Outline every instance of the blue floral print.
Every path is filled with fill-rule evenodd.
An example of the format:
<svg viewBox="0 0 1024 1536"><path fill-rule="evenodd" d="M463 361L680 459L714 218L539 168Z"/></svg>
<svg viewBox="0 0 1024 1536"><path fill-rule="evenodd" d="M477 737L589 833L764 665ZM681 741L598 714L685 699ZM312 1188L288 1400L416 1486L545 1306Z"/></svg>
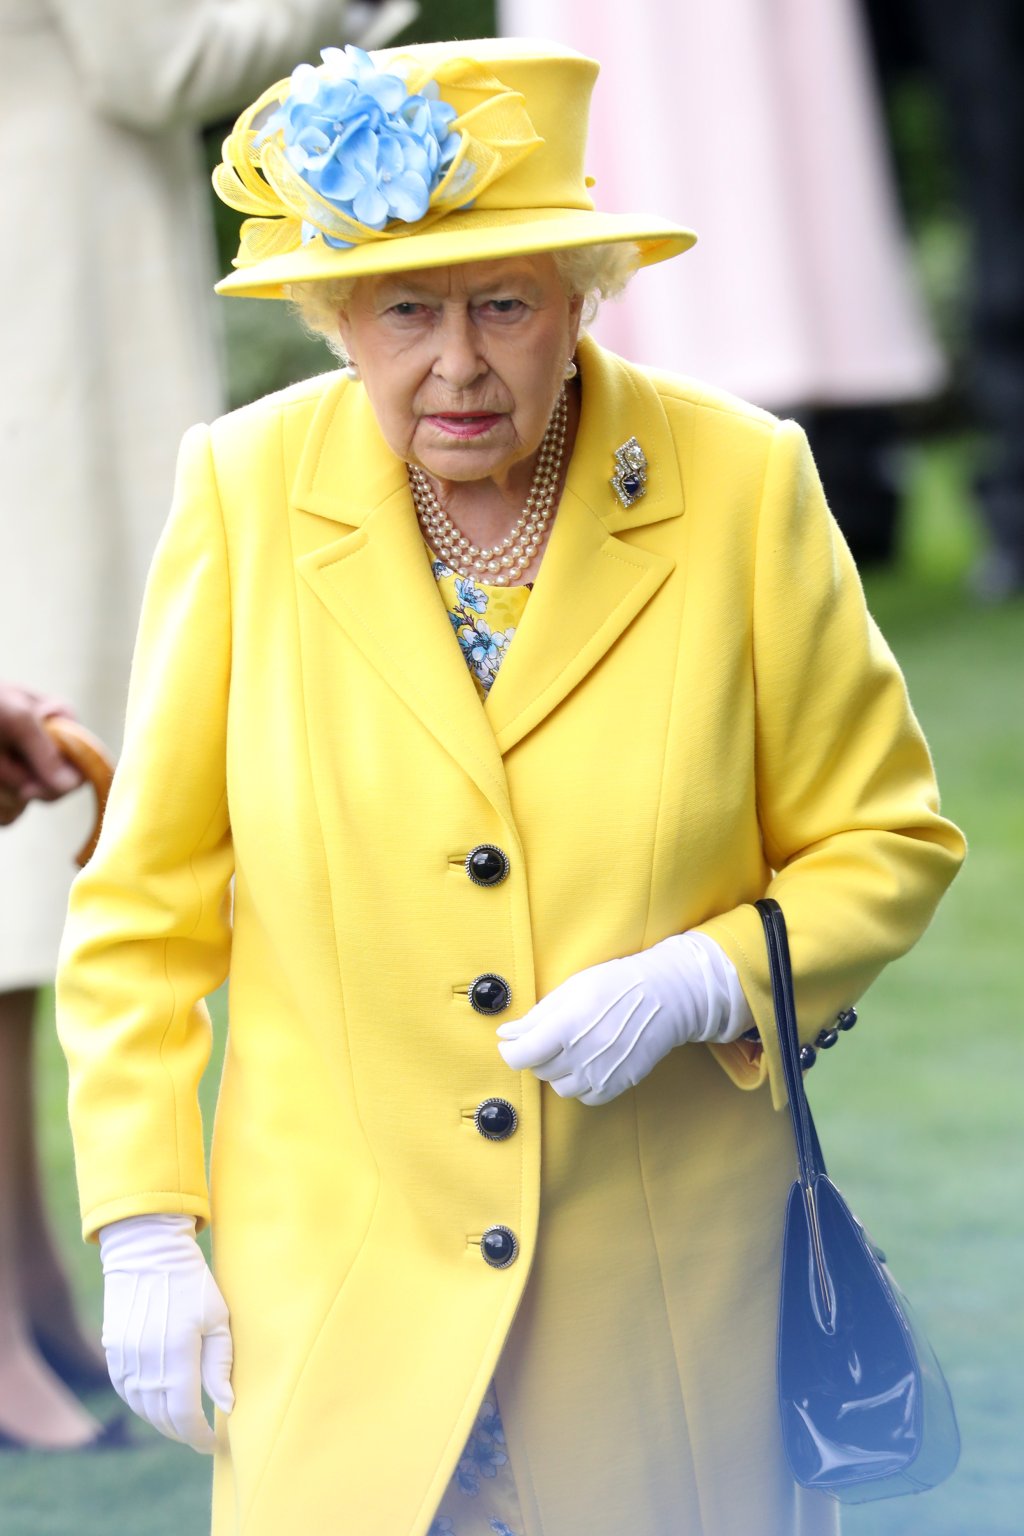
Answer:
<svg viewBox="0 0 1024 1536"><path fill-rule="evenodd" d="M457 1529L450 1517L444 1516L434 1519L426 1536L457 1536ZM505 1522L496 1518L490 1518L487 1523L487 1529L495 1536L520 1536L517 1532Z"/></svg>
<svg viewBox="0 0 1024 1536"><path fill-rule="evenodd" d="M494 1442L503 1446L505 1442L504 1428L496 1405L485 1400L482 1405L477 1418L477 1428L482 1434L490 1437Z"/></svg>
<svg viewBox="0 0 1024 1536"><path fill-rule="evenodd" d="M504 1432L496 1405L485 1399L456 1471L456 1481L461 1491L472 1497L476 1496L480 1489L480 1478L495 1479L499 1469L509 1461L503 1448Z"/></svg>
<svg viewBox="0 0 1024 1536"><path fill-rule="evenodd" d="M455 1480L459 1491L471 1497L475 1497L479 1493L480 1487L479 1478L474 1464L469 1460L463 1460L458 1464L455 1474Z"/></svg>
<svg viewBox="0 0 1024 1536"><path fill-rule="evenodd" d="M467 1443L428 1536L520 1536L520 1510L514 1482L505 1448L505 1434L493 1385L481 1405Z"/></svg>
<svg viewBox="0 0 1024 1536"><path fill-rule="evenodd" d="M481 682L488 688L492 683L515 630L492 631L484 618L477 618L467 639L468 659Z"/></svg>
<svg viewBox="0 0 1024 1536"><path fill-rule="evenodd" d="M473 578L456 577L455 584L455 591L458 602L461 607L480 613L485 612L489 601L488 595L478 587Z"/></svg>
<svg viewBox="0 0 1024 1536"><path fill-rule="evenodd" d="M465 660L482 694L487 695L516 632L516 625L494 626L485 616L497 601L506 619L520 611L515 599L524 590L520 588L488 588L471 577L458 576L443 560L433 559L431 569L441 588L450 621Z"/></svg>
<svg viewBox="0 0 1024 1536"><path fill-rule="evenodd" d="M470 1460L484 1478L494 1478L499 1468L508 1461L507 1454L487 1436L480 1434L474 1434L467 1448Z"/></svg>

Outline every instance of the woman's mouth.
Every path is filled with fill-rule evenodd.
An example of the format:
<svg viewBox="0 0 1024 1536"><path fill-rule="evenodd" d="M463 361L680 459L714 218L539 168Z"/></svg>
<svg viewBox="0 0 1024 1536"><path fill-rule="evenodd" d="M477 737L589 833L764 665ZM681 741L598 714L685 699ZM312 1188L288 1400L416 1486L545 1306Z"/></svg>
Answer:
<svg viewBox="0 0 1024 1536"><path fill-rule="evenodd" d="M485 412L475 413L441 413L428 415L423 419L443 435L460 439L473 438L483 435L503 420L501 413Z"/></svg>

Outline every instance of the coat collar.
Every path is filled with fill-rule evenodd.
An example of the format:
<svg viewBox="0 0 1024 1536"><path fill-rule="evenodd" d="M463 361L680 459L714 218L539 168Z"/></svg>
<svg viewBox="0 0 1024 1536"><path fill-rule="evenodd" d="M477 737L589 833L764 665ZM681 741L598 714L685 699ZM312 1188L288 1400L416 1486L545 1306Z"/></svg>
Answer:
<svg viewBox="0 0 1024 1536"><path fill-rule="evenodd" d="M297 518L298 570L326 608L398 694L504 815L510 815L501 755L534 729L592 669L652 597L674 566L672 560L616 535L682 514L683 498L676 443L658 391L647 377L585 339L579 348L584 403L572 462L540 576L484 711L454 638L424 551L402 463L386 446L363 389L342 379L331 382L320 399L300 453L291 497ZM609 482L614 468L614 450L632 435L638 437L650 464L647 494L629 510L621 506Z"/></svg>
<svg viewBox="0 0 1024 1536"><path fill-rule="evenodd" d="M364 389L340 375L330 379L317 405L302 448L290 498L295 508L353 527L360 527L373 510L407 486L405 467L385 442Z"/></svg>
<svg viewBox="0 0 1024 1536"><path fill-rule="evenodd" d="M583 501L611 533L644 527L684 513L684 490L679 464L679 449L662 398L651 376L599 347L589 336L583 336L577 348L583 386L582 413L565 489ZM646 496L627 509L623 507L611 485L616 450L634 435L639 441L650 465Z"/></svg>
<svg viewBox="0 0 1024 1536"><path fill-rule="evenodd" d="M685 495L678 464L678 450L661 398L651 378L583 336L578 349L584 391L581 418L566 488L592 509L610 533L645 526L682 513ZM304 443L292 487L292 504L297 508L357 528L377 506L406 487L405 467L385 443L364 389L339 376L330 381L318 403ZM611 486L615 450L633 435L637 435L652 467L646 495L629 510L622 507Z"/></svg>

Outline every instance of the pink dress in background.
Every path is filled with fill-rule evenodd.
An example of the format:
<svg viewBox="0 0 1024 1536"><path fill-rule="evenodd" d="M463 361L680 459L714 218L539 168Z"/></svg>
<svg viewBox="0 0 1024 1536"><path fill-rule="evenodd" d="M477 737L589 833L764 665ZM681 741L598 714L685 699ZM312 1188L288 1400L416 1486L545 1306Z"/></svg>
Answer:
<svg viewBox="0 0 1024 1536"><path fill-rule="evenodd" d="M632 361L698 375L769 408L797 405L855 405L927 397L941 384L945 367L929 330L910 266L884 143L884 129L860 18L852 0L679 0L664 5L598 6L579 0L499 0L498 17L503 34L554 38L596 58L602 65L593 100L587 169L596 177L595 201L602 210L654 212L695 228L700 244L682 259L643 272L620 302L606 306L593 329L597 339Z"/></svg>

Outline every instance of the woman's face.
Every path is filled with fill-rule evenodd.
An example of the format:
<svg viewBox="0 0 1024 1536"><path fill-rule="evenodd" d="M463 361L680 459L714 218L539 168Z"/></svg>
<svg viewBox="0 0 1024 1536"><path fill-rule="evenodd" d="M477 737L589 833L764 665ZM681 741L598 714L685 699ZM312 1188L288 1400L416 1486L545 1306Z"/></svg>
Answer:
<svg viewBox="0 0 1024 1536"><path fill-rule="evenodd" d="M514 465L531 457L539 447L578 337L581 299L566 295L551 256L539 255L359 279L338 321L343 343L359 371L385 439L396 454L441 481L504 480Z"/></svg>

